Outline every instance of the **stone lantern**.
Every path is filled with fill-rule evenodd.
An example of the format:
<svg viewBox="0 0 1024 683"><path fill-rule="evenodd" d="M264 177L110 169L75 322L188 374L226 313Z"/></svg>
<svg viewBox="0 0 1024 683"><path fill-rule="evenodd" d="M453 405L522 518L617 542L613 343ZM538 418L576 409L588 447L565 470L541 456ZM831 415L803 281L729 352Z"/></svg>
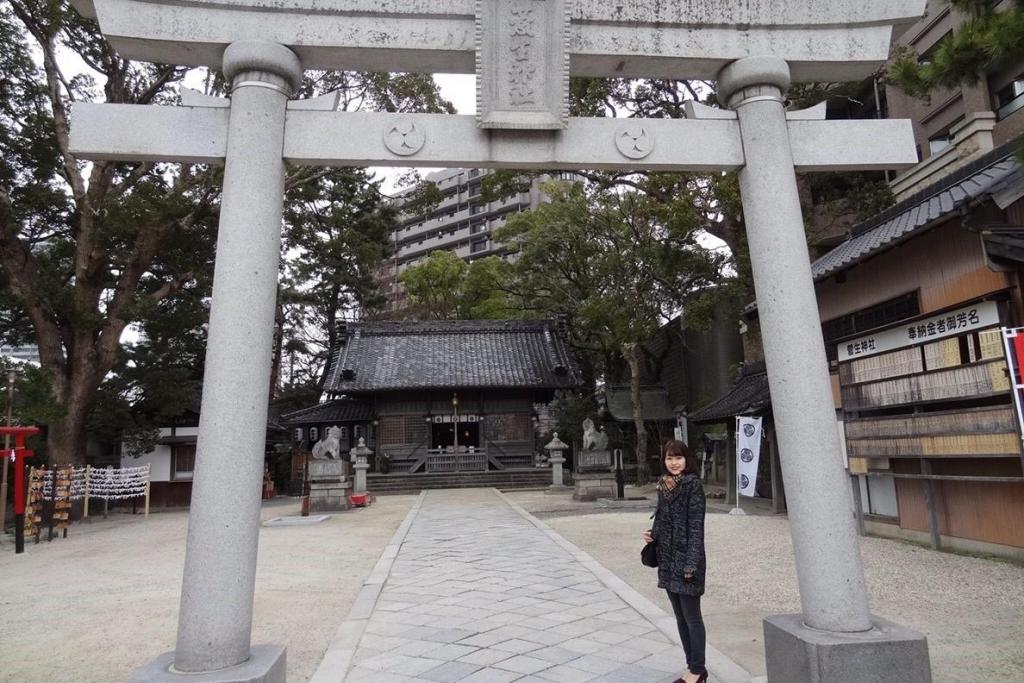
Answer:
<svg viewBox="0 0 1024 683"><path fill-rule="evenodd" d="M366 493L367 489L367 469L369 468L368 457L373 454L372 450L366 446L364 437L360 437L357 446L350 450L350 455L352 458L355 475L355 479L353 493L358 494Z"/></svg>
<svg viewBox="0 0 1024 683"><path fill-rule="evenodd" d="M565 463L564 452L570 447L560 440L556 431L552 439L544 448L549 454L549 461L552 467L552 482L551 489L558 490L566 488L564 482L563 464Z"/></svg>

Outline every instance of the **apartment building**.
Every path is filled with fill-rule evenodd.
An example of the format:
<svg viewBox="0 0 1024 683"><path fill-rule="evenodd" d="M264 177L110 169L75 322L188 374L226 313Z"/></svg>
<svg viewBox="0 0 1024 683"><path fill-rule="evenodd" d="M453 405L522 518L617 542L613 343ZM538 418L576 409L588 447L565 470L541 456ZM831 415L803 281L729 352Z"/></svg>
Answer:
<svg viewBox="0 0 1024 683"><path fill-rule="evenodd" d="M452 251L467 261L494 255L507 258L507 253L502 244L493 237L494 232L504 224L510 215L535 207L541 200L540 181L535 181L528 192L519 193L494 202L486 202L481 199L482 181L493 170L455 168L441 170L427 175L425 181L434 183L443 195L443 200L428 213L402 213L393 236L393 255L378 272L378 281L387 300L382 317L402 318L405 307L404 297L398 276L405 269L420 262L430 254L440 250ZM400 206L407 202L413 190L409 189L394 200Z"/></svg>
<svg viewBox="0 0 1024 683"><path fill-rule="evenodd" d="M986 76L975 83L962 83L960 87L935 92L925 101L911 97L891 85L885 89L889 117L912 119L921 163L898 176L891 186L898 201L902 200L975 160L986 153L1020 136L1024 131L1024 63L1018 63ZM942 40L967 20L968 16L945 0L930 0L924 17L897 39L897 44L912 49L922 62L928 62ZM1003 0L999 5L1008 7L1013 4L1010 0Z"/></svg>

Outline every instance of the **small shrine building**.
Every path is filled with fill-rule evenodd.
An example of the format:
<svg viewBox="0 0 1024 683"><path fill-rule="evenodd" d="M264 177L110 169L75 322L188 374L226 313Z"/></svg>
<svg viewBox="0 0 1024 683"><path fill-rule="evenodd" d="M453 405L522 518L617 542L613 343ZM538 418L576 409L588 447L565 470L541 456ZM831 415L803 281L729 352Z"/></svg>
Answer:
<svg viewBox="0 0 1024 683"><path fill-rule="evenodd" d="M342 329L325 388L330 402L282 417L302 449L309 449L331 426L350 426L325 422L320 418L343 414L360 416L342 435L342 449L355 445L357 427L375 453L378 467L391 473L468 472L532 468L547 419L547 407L558 390L572 390L582 385L580 369L567 344L565 323L551 320L524 321L482 320L478 321L420 321L347 323Z"/></svg>

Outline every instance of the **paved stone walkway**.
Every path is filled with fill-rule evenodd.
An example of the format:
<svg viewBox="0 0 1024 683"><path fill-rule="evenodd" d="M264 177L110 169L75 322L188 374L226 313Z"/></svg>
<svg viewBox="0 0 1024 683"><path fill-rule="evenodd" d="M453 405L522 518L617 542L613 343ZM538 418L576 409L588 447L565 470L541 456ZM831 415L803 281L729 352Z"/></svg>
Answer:
<svg viewBox="0 0 1024 683"><path fill-rule="evenodd" d="M571 683L586 681L674 681L685 668L681 647L665 636L666 616L641 598L633 606L619 596L630 590L594 573L608 573L545 526L519 511L494 490L432 491L425 494L398 535L393 558L381 557L390 570L376 588L374 605L357 605L338 635L351 643L329 652L313 681L328 680L340 675L348 682L453 681L500 683L507 681L557 681ZM637 548L623 548L623 552L638 552Z"/></svg>

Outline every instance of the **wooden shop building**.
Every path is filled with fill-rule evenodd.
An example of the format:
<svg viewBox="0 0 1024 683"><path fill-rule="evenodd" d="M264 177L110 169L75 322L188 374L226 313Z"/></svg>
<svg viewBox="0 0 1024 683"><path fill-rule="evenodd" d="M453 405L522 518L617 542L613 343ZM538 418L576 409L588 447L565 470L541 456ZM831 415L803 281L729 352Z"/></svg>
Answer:
<svg viewBox="0 0 1024 683"><path fill-rule="evenodd" d="M867 530L958 548L1024 557L1024 485L1019 427L1013 405L1000 327L1024 326L1022 275L1024 262L1024 172L1010 144L990 152L853 229L849 239L812 264L821 320L832 370L836 403L844 427L848 471L855 476Z"/></svg>

